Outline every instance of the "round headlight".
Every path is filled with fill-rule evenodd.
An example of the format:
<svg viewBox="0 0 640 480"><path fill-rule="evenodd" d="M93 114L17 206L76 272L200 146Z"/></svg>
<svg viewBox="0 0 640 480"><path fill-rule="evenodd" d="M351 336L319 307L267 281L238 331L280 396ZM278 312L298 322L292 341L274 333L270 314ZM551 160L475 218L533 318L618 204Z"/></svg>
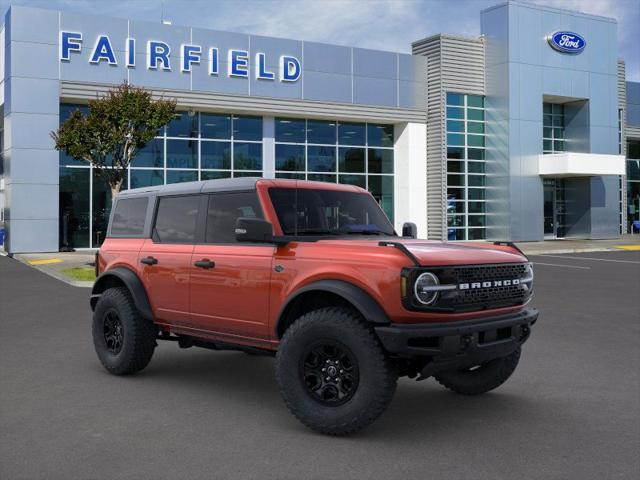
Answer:
<svg viewBox="0 0 640 480"><path fill-rule="evenodd" d="M439 285L439 280L433 273L425 272L418 276L414 285L414 289L415 299L423 305L430 305L434 303L439 295L437 289L433 288Z"/></svg>

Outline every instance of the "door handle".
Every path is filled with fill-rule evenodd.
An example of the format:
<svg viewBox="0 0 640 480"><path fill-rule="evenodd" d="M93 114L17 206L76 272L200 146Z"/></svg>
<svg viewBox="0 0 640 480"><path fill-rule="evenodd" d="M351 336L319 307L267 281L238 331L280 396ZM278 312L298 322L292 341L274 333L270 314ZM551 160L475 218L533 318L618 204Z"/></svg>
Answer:
<svg viewBox="0 0 640 480"><path fill-rule="evenodd" d="M194 266L205 269L210 269L215 267L215 262L213 262L207 259L203 259L198 261L194 262Z"/></svg>
<svg viewBox="0 0 640 480"><path fill-rule="evenodd" d="M140 260L140 263L148 265L154 265L158 263L158 260L155 258L151 256L149 256Z"/></svg>

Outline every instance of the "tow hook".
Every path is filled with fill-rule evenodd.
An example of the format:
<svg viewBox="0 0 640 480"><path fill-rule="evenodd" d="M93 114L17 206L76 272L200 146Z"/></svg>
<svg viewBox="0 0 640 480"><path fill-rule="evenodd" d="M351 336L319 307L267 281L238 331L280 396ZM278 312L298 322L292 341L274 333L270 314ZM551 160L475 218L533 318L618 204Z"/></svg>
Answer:
<svg viewBox="0 0 640 480"><path fill-rule="evenodd" d="M521 329L520 341L523 342L529 337L530 333L530 328L528 325L524 325Z"/></svg>

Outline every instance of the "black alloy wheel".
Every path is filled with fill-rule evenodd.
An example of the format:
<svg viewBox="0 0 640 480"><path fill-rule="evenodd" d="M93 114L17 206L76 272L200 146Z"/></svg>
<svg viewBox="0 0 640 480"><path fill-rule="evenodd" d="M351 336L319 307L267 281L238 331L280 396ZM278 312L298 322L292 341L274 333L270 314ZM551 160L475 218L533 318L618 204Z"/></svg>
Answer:
<svg viewBox="0 0 640 480"><path fill-rule="evenodd" d="M123 343L123 327L119 315L115 309L110 309L105 313L103 323L103 331L106 348L111 354L116 355L121 351Z"/></svg>
<svg viewBox="0 0 640 480"><path fill-rule="evenodd" d="M336 341L327 339L318 342L308 348L302 358L300 370L308 394L315 400L323 405L330 406L336 406L344 404L352 398L357 389L359 381L359 372L357 360L350 350L344 345Z"/></svg>

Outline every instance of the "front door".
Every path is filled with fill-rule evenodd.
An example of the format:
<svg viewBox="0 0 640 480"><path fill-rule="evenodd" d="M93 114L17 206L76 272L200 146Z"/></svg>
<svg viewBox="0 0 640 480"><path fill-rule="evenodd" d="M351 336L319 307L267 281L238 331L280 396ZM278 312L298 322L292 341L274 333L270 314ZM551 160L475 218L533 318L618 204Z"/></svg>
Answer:
<svg viewBox="0 0 640 480"><path fill-rule="evenodd" d="M545 238L563 238L566 234L566 210L565 187L565 183L563 179L544 179L544 192L543 197L544 207L544 234Z"/></svg>
<svg viewBox="0 0 640 480"><path fill-rule="evenodd" d="M269 338L268 320L269 316L269 297L272 263L275 246L268 244L237 243L235 239L235 224L238 217L263 217L255 190L250 192L231 192L209 195L205 233L205 243L195 246L191 259L190 281L191 313L192 328L232 339L238 336L263 340Z"/></svg>
<svg viewBox="0 0 640 480"><path fill-rule="evenodd" d="M545 238L555 238L555 179L544 179L544 234Z"/></svg>
<svg viewBox="0 0 640 480"><path fill-rule="evenodd" d="M159 323L182 325L189 324L189 281L191 258L193 253L199 204L201 196L191 195L187 196L160 197L152 238L145 241L138 258L140 275L149 298L154 316Z"/></svg>

